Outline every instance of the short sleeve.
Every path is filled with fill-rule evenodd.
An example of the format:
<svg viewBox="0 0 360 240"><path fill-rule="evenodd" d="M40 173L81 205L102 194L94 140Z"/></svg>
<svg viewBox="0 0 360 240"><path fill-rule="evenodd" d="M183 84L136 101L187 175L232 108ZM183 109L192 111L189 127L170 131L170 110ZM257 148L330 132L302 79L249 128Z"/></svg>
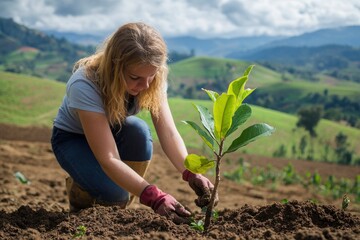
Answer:
<svg viewBox="0 0 360 240"><path fill-rule="evenodd" d="M78 80L73 82L70 86L67 93L68 95L69 107L87 111L89 111L101 113L105 113L101 97L99 92L96 88L96 86L87 80L84 80L80 79Z"/></svg>

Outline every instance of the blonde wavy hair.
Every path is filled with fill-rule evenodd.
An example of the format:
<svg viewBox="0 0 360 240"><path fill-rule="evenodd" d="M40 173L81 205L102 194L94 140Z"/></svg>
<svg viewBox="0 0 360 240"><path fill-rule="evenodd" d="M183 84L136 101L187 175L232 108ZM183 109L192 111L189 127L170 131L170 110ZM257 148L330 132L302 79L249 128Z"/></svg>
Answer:
<svg viewBox="0 0 360 240"><path fill-rule="evenodd" d="M125 69L132 65L145 64L151 65L159 69L155 76L148 89L141 92L136 97L139 109L148 109L154 117L158 117L160 108L161 102L166 95L166 90L165 92L168 71L167 62L167 48L165 42L161 36L155 29L144 23L129 23L122 26L108 38L104 42L100 48L93 55L79 60L74 67L74 71L81 67L85 68L86 76L98 86L101 92L104 107L109 121L111 125L117 124L121 125L124 121L127 115L127 99L125 75L124 76Z"/></svg>

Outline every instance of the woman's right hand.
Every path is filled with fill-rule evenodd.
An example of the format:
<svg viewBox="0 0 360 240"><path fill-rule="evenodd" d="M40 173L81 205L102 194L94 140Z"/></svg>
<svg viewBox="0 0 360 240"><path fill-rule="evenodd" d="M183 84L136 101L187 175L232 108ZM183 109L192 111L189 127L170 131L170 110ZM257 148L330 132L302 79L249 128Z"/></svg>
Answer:
<svg viewBox="0 0 360 240"><path fill-rule="evenodd" d="M191 213L182 206L174 197L169 194L163 192L158 188L154 185L148 185L143 191L140 196L140 203L150 207L157 213L170 219L177 224L185 223L189 223L190 219Z"/></svg>

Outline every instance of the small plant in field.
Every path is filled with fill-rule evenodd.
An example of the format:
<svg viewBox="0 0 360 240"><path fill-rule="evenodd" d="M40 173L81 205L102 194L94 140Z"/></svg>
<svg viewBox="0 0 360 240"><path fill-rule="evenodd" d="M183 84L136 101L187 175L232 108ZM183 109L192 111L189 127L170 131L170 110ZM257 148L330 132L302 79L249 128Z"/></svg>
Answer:
<svg viewBox="0 0 360 240"><path fill-rule="evenodd" d="M213 220L216 221L217 221L218 217L219 219L219 215L218 211L214 210L213 209L212 216Z"/></svg>
<svg viewBox="0 0 360 240"><path fill-rule="evenodd" d="M185 160L185 167L195 173L204 173L209 169L215 167L215 179L214 188L211 194L210 202L207 208L204 226L204 230L207 230L210 224L217 190L220 180L220 163L225 154L233 152L255 140L263 136L269 136L274 132L274 128L265 123L255 124L243 130L239 136L235 138L229 146L226 145L228 137L235 132L243 124L244 124L251 115L251 109L249 105L243 104L243 100L252 93L255 89L245 89L245 84L254 65L250 65L246 70L242 76L232 81L229 85L226 93L219 94L210 90L203 89L208 95L213 102L213 106L212 113L206 108L202 106L193 104L200 115L201 122L205 130L192 121L183 121L192 127L200 136L204 142L211 150L214 153L215 159L208 159L207 157L194 154L189 154Z"/></svg>
<svg viewBox="0 0 360 240"><path fill-rule="evenodd" d="M77 231L76 232L73 236L73 239L77 238L81 238L81 237L85 236L87 229L84 225L81 225L77 227Z"/></svg>
<svg viewBox="0 0 360 240"><path fill-rule="evenodd" d="M235 171L231 173L229 172L224 172L223 175L225 178L233 181L239 183L241 183L244 179L245 172L247 171L249 164L243 161L243 159L242 159L238 161L239 166L234 170Z"/></svg>
<svg viewBox="0 0 360 240"><path fill-rule="evenodd" d="M194 229L202 232L203 230L204 232L204 221L201 219L197 221L194 221L196 220L192 218L191 220L190 227ZM219 216L218 211L214 210L212 212L212 218L215 222L217 220ZM201 214L206 214L207 208L208 207L203 207L201 210Z"/></svg>
<svg viewBox="0 0 360 240"><path fill-rule="evenodd" d="M289 200L285 198L280 201L282 204L286 204L289 203Z"/></svg>
<svg viewBox="0 0 360 240"><path fill-rule="evenodd" d="M22 173L18 171L19 172L17 172L13 175L23 184L30 184L30 182Z"/></svg>
<svg viewBox="0 0 360 240"><path fill-rule="evenodd" d="M358 175L356 176L351 192L352 190L352 192L355 196L355 202L359 203L360 201L360 175Z"/></svg>
<svg viewBox="0 0 360 240"><path fill-rule="evenodd" d="M321 185L321 177L319 173L315 172L312 177L312 183L313 185L318 187L319 186Z"/></svg>
<svg viewBox="0 0 360 240"><path fill-rule="evenodd" d="M343 197L342 204L342 209L345 210L346 210L346 209L350 203L350 199L346 196L348 195L346 193Z"/></svg>
<svg viewBox="0 0 360 240"><path fill-rule="evenodd" d="M288 185L296 183L300 180L298 175L295 170L295 169L292 164L288 164L288 165L284 167L283 171L282 175L283 174L282 180L285 185Z"/></svg>
<svg viewBox="0 0 360 240"><path fill-rule="evenodd" d="M198 231L202 231L200 232L204 231L204 221L202 220L197 220L199 221L192 220L190 224L190 227Z"/></svg>
<svg viewBox="0 0 360 240"><path fill-rule="evenodd" d="M313 198L308 200L310 201L310 202L316 205L319 204L319 200Z"/></svg>

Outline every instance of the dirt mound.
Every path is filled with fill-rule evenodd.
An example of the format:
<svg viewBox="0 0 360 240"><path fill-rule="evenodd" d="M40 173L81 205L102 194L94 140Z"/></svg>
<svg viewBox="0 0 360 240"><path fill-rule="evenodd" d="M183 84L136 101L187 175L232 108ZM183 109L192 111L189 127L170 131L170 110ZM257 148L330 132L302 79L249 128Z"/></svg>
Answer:
<svg viewBox="0 0 360 240"><path fill-rule="evenodd" d="M7 140L15 140L28 141L33 142L31 141L40 142L45 142L49 143L51 136L51 131L52 130L47 127L40 127L36 126L28 127L21 127L9 124L0 123L0 139Z"/></svg>
<svg viewBox="0 0 360 240"><path fill-rule="evenodd" d="M123 210L116 207L94 207L75 214L69 214L64 180L67 175L56 162L49 142L51 130L46 128L20 128L9 125L0 125L0 239L71 239L79 232L78 227L86 226L85 237L89 239L255 239L360 239L359 219L360 211L358 205L351 204L346 212L340 209L341 199L331 199L298 185L278 186L275 190L265 186L255 186L249 183L238 184L223 178L219 190L220 202L217 208L220 216L208 232L204 234L185 225L177 225L158 215L136 201L129 209ZM159 145L155 144L154 155L146 179L172 195L195 213L195 219L199 221L201 214L194 203L195 195L186 182L182 181L180 175L164 156ZM292 160L292 164L298 169L308 170L323 169L321 174L341 177L346 174L351 178L359 173L359 168ZM265 164L281 167L287 164L285 160L241 155L248 162L255 166ZM13 175L19 171L29 180L29 184L23 184ZM234 165L223 164L223 170L234 170ZM286 204L281 204L280 201L285 198L290 201ZM311 203L308 199L316 199L319 204ZM212 175L207 176L212 179Z"/></svg>
<svg viewBox="0 0 360 240"><path fill-rule="evenodd" d="M360 219L328 205L318 205L308 202L293 201L286 204L275 203L271 205L260 207L245 205L239 209L220 211L218 219L212 225L208 232L204 233L193 229L186 225L177 225L163 217L145 209L132 209L124 210L117 207L96 207L84 210L76 214L69 214L65 212L49 212L43 209L34 210L27 206L20 207L17 211L10 213L0 212L0 225L1 229L0 238L5 239L13 238L18 239L22 238L35 239L70 239L77 234L79 226L85 226L84 236L90 239L217 239L338 239L357 239L360 235Z"/></svg>

